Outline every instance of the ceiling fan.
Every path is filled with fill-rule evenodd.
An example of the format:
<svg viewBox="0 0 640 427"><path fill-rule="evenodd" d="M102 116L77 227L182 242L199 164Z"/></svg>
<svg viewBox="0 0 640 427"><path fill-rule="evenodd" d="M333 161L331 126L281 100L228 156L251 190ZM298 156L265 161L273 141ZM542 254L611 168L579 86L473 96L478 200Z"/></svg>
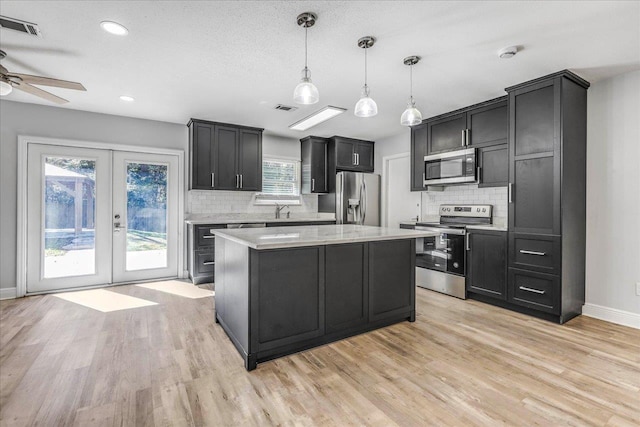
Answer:
<svg viewBox="0 0 640 427"><path fill-rule="evenodd" d="M38 76L9 72L4 66L0 65L0 95L4 96L9 94L15 88L58 104L63 104L70 101L38 88L32 85L38 85L85 91L87 89L80 83ZM6 53L0 49L0 59L6 58Z"/></svg>

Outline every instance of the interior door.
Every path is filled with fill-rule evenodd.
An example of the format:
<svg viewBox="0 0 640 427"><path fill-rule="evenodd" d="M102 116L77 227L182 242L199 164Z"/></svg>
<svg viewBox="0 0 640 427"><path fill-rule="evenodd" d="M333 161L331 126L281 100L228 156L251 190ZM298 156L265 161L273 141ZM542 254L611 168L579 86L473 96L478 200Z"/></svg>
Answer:
<svg viewBox="0 0 640 427"><path fill-rule="evenodd" d="M420 219L420 214L421 194L414 192L406 185L410 178L411 164L410 155L394 158L388 160L387 174L385 178L386 192L386 222L385 226L398 229L400 222ZM424 162L422 159L421 163L424 171ZM419 177L422 181L422 172Z"/></svg>
<svg viewBox="0 0 640 427"><path fill-rule="evenodd" d="M88 149L50 145L28 144L27 181L27 293L36 293L111 283L111 227L110 223L111 201L111 152L107 150Z"/></svg>
<svg viewBox="0 0 640 427"><path fill-rule="evenodd" d="M169 277L176 277L178 273L178 175L178 156L116 151L113 155L113 213L112 220L113 248L113 283L119 283Z"/></svg>

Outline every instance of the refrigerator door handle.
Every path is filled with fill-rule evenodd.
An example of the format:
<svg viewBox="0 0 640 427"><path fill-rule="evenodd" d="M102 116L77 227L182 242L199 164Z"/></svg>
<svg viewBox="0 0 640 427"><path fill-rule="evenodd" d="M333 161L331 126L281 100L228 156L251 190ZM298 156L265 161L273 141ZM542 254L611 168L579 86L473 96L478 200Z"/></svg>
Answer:
<svg viewBox="0 0 640 427"><path fill-rule="evenodd" d="M363 176L363 179L361 187L361 225L364 225L365 221L367 204L367 192L366 181Z"/></svg>

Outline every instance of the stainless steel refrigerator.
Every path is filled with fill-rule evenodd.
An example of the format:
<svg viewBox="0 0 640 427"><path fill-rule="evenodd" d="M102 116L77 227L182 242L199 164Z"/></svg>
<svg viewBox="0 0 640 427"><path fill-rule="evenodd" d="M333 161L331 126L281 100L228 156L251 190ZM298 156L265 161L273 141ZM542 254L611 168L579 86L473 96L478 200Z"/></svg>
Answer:
<svg viewBox="0 0 640 427"><path fill-rule="evenodd" d="M354 224L376 226L380 226L380 176L376 174L353 172L338 172L336 175L336 195L335 204L337 224Z"/></svg>

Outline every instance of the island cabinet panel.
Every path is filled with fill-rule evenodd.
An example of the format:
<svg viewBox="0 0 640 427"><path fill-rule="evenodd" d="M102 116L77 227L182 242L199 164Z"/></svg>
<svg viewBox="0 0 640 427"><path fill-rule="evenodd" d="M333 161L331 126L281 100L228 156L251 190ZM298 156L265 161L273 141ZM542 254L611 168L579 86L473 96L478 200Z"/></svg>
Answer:
<svg viewBox="0 0 640 427"><path fill-rule="evenodd" d="M331 245L326 247L326 271L325 275L326 279L325 297L326 303L326 332L332 332L346 328L359 325L367 322L368 310L368 265L367 246L364 242L355 244Z"/></svg>
<svg viewBox="0 0 640 427"><path fill-rule="evenodd" d="M275 250L260 252L252 251L251 261L252 267L251 292L253 301L252 305L251 316L258 319L257 336L252 337L257 345L257 351L263 351L320 336L324 333L324 271L320 268L323 264L324 250L320 247Z"/></svg>
<svg viewBox="0 0 640 427"><path fill-rule="evenodd" d="M369 321L375 321L406 312L415 307L415 287L408 287L403 284L415 282L415 238L410 246L406 240L395 241L369 242Z"/></svg>

